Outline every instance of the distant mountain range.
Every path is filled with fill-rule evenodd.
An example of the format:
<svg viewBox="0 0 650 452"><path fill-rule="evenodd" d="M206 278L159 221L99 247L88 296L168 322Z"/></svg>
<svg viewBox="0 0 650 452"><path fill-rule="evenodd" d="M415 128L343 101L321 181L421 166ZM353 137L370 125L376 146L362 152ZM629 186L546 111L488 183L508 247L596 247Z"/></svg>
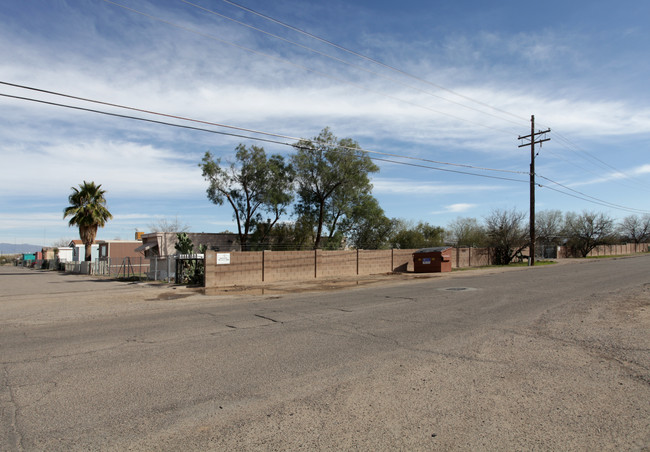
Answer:
<svg viewBox="0 0 650 452"><path fill-rule="evenodd" d="M43 246L41 245L24 244L20 244L0 243L0 255L10 254L14 254L31 253L42 250Z"/></svg>

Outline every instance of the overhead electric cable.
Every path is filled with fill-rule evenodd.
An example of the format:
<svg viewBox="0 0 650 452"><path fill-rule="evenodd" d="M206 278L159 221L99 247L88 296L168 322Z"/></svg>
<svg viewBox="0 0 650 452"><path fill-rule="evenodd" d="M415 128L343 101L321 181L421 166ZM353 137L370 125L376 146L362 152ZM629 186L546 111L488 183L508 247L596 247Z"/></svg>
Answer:
<svg viewBox="0 0 650 452"><path fill-rule="evenodd" d="M404 162L402 162L386 159L374 157L370 157L372 160L393 163L408 166L421 168L430 169L441 171L474 176L500 180L511 181L515 182L528 183L528 180L516 179L503 177L484 175L481 174L443 168L433 167L426 165Z"/></svg>
<svg viewBox="0 0 650 452"><path fill-rule="evenodd" d="M323 38L259 12L229 0L221 0L226 3L253 14L257 16L314 39L336 48L350 54L374 63L388 69L392 70L421 82L431 85L478 104L522 120L526 119L508 112L455 92L447 88L416 76L355 51L349 49ZM556 132L556 136L562 141L573 147L574 152L579 152L609 168L625 178L630 178L624 172L585 151L578 148L566 138ZM218 15L227 19L234 20L226 16L196 5L186 0L180 0L185 3ZM270 34L255 27L236 21L236 22L265 33ZM448 101L453 102L451 100L438 96L436 96ZM277 37L288 42L293 42L283 38ZM463 104L458 103L459 105L473 109ZM404 85L414 89L419 89L408 85ZM426 91L422 91L427 94L434 95ZM486 114L490 114L479 110L475 110ZM322 55L323 53L310 49ZM330 57L340 61L342 60L334 57ZM304 48L301 44L294 44ZM373 73L379 75L377 72L371 71Z"/></svg>
<svg viewBox="0 0 650 452"><path fill-rule="evenodd" d="M593 164L595 161L597 167L613 171L613 173L605 177L615 183L623 187L650 192L650 188L640 182L632 176L600 159L589 152L580 148L563 135L558 133L554 128L554 133L557 138L556 143L565 149L576 155L585 161ZM581 170L589 173L599 178L603 178L603 172L600 173L588 167L581 165L574 160L569 159L560 154L555 153L552 151L547 151L556 157Z"/></svg>
<svg viewBox="0 0 650 452"><path fill-rule="evenodd" d="M586 160L591 160L599 164L602 168L606 168L613 171L617 174L619 174L625 178L629 178L629 176L623 171L619 169L599 158L589 152L582 149L574 143L568 138L563 135L557 131L557 128L554 128L554 135L560 143L564 148L573 152L580 156Z"/></svg>
<svg viewBox="0 0 650 452"><path fill-rule="evenodd" d="M613 208L619 210L626 211L632 213L636 212L637 213L650 213L650 212L636 209L621 207L614 207L605 202L596 201L583 197L570 193L565 192L561 190L545 185L539 185L539 187L548 189L564 195L568 196L588 202L606 207Z"/></svg>
<svg viewBox="0 0 650 452"><path fill-rule="evenodd" d="M308 67L294 62L290 60L272 55L216 37L216 36L198 31L152 15L126 6L115 2L111 0L101 0L118 7L174 27L198 35L235 47L242 50L293 66L329 79L375 94L403 103L464 122L488 129L497 131L511 135L515 135L510 131L490 126L463 118L410 101L375 90L364 86Z"/></svg>
<svg viewBox="0 0 650 452"><path fill-rule="evenodd" d="M260 141L291 146L291 144L263 138L246 136L244 135L212 130L208 129L185 125L172 123L145 118L104 111L83 107L64 104L37 99L0 93L0 96L10 98L61 107L82 111L123 118L158 124L180 128L206 132L223 135Z"/></svg>
<svg viewBox="0 0 650 452"><path fill-rule="evenodd" d="M200 120L174 115L128 106L67 94L3 81L2 81L0 81L0 84L13 87L76 100L124 109L154 115L191 122L231 129L252 133L286 139L297 141L303 141L304 139L287 135L273 133L247 128ZM346 149L387 156L420 161L479 170L517 174L527 174L529 173L519 171L489 168L472 165L439 161L428 159L370 150L361 148L340 146L334 142L333 146Z"/></svg>
<svg viewBox="0 0 650 452"><path fill-rule="evenodd" d="M305 149L315 149L311 147L294 143L288 143L280 141L225 132L208 129L180 124L171 123L163 121L150 119L93 109L31 98L0 93L0 96L20 100L27 101L71 109L127 119L135 120L162 125L192 130L212 133L222 135L248 139L287 146L295 148L298 147ZM415 166L442 171L500 180L507 180L521 182L521 180L500 177L447 169L390 160L385 159L384 161L409 166ZM370 152L365 150L357 148L350 148L363 152ZM378 158L373 158L376 160L383 160Z"/></svg>
<svg viewBox="0 0 650 452"><path fill-rule="evenodd" d="M579 199L592 200L590 201L595 203L622 210L631 211L642 213L650 213L650 211L628 207L613 203L591 196L562 184L544 176L537 174L537 178L538 177L572 192L583 197ZM552 188L547 186L544 188Z"/></svg>
<svg viewBox="0 0 650 452"><path fill-rule="evenodd" d="M112 103L58 92L2 81L0 81L0 84L43 93L102 105L125 109L160 116L205 124L215 126L243 131L247 132L288 139L299 140L300 138L260 131L252 129L206 121L194 119L176 115L167 114L149 110Z"/></svg>
<svg viewBox="0 0 650 452"><path fill-rule="evenodd" d="M323 38L301 29L288 24L264 14L229 0L221 0L226 3L258 16L289 29L334 47L340 50L378 65L387 69L391 70L418 81L435 87L464 99L494 110L523 121L528 121L528 119L490 105L467 96L463 95L443 86L409 73L405 71L372 58Z"/></svg>
<svg viewBox="0 0 650 452"><path fill-rule="evenodd" d="M627 177L624 172L616 168L610 164L597 157L588 152L581 149L567 138L560 134L555 131L555 136L556 136L567 145L567 148L577 153L584 155L590 159L598 163L603 167L612 170L616 173L622 175L623 177Z"/></svg>
<svg viewBox="0 0 650 452"><path fill-rule="evenodd" d="M179 124L104 111L31 98L0 93L0 96L20 100L27 101L93 113L156 124L222 135L259 141L293 147L300 147L307 149L314 149L303 145L299 146L294 143L288 143L275 140L232 133ZM631 212L646 213L650 212L638 209L631 208L607 202L585 194L554 181L544 176L539 175L537 176L559 186L578 194L568 193L549 186L540 185L540 187L549 189L559 193L596 204ZM435 167L431 166L392 160L375 157L370 157L374 160L409 166L467 175L492 179L528 183L528 181L503 177L493 176ZM370 152L357 148L350 148L363 152Z"/></svg>
<svg viewBox="0 0 650 452"><path fill-rule="evenodd" d="M186 0L180 0L181 2L216 16L220 17L287 43L340 63L347 65L355 69L383 78L392 82L435 98L460 106L464 108L502 120L519 126L521 122L516 122L471 106L447 98L433 93L424 89L405 83L399 80L376 71L371 70L318 50L264 30L231 17L201 6Z"/></svg>
<svg viewBox="0 0 650 452"><path fill-rule="evenodd" d="M392 96L376 91L355 83L350 82L292 62L288 60L245 47L220 38L191 29L117 3L110 0L101 0L103 1L177 28L209 38L243 50L295 66L307 71L377 94L381 95L390 99L402 102L459 120L490 129L509 133L511 132L471 121ZM289 25L228 0L222 0L225 2L293 30L333 46L339 49L379 65L438 88L465 99L514 117L518 119L525 119L513 114L455 92L444 87L408 73L404 71L343 47L305 31ZM625 174L595 157L590 156L620 173ZM398 156L402 159L407 157Z"/></svg>

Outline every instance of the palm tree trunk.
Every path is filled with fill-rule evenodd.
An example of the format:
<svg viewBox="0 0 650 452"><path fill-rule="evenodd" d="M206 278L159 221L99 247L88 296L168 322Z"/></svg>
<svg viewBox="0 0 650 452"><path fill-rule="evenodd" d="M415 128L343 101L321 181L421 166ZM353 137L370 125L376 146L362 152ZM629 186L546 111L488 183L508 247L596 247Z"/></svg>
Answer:
<svg viewBox="0 0 650 452"><path fill-rule="evenodd" d="M80 226L79 229L80 234L80 238L84 244L85 248L85 261L92 261L92 245L95 239L98 227L96 226L90 226Z"/></svg>

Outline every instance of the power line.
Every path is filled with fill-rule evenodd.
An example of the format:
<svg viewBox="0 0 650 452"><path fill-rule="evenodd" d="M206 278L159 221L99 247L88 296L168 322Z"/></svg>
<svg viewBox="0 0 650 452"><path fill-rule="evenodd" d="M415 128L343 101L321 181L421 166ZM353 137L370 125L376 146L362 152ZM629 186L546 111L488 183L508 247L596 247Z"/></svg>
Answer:
<svg viewBox="0 0 650 452"><path fill-rule="evenodd" d="M546 180L551 183L559 186L576 194L567 193L557 189L547 186L539 186L546 188L580 199L590 202L608 207L631 212L646 213L650 213L650 211L646 211L641 209L636 209L609 202L586 194L580 191L571 188L567 186L544 176L537 174L538 177Z"/></svg>
<svg viewBox="0 0 650 452"><path fill-rule="evenodd" d="M188 118L181 116L162 113L154 111L107 102L58 92L29 86L0 81L1 84L13 87L67 98L92 103L140 112L148 114L162 116L174 119L178 119L188 121L237 130L281 138L299 140L300 138L266 132L259 131L252 129L206 121Z"/></svg>
<svg viewBox="0 0 650 452"><path fill-rule="evenodd" d="M231 129L268 136L296 141L308 141L301 138L247 128L200 120L174 115L128 106L57 92L3 81L0 81L1 84L13 87L76 100L108 106L154 115L191 122ZM411 160L416 160L425 162L485 171L499 172L517 174L529 174L524 172L510 170L481 167L472 165L439 161L378 151L369 150L356 147L347 147L334 144L336 147L368 153ZM293 146L291 144L269 140L265 140L268 142ZM26 100L30 98L22 98Z"/></svg>
<svg viewBox="0 0 650 452"><path fill-rule="evenodd" d="M380 61L362 54L320 37L301 29L290 25L259 12L229 0L221 0L226 3L258 16L289 29L309 37L336 48L347 53L363 59L395 72L399 73L405 76L423 83L430 85L464 99L510 116L520 120L528 120L522 117L461 94L443 86L432 82Z"/></svg>
<svg viewBox="0 0 650 452"><path fill-rule="evenodd" d="M453 170L445 168L432 167L427 165L418 164L405 162L401 162L382 158L370 157L373 160L386 162L398 164L408 166L436 170L440 171L473 176L508 181L516 182L527 183L528 181L520 179L502 177L485 175L456 170Z"/></svg>
<svg viewBox="0 0 650 452"><path fill-rule="evenodd" d="M483 114L517 125L521 123L504 118L447 98L409 84L403 82L397 79L363 67L310 47L269 32L241 21L185 0L180 0L184 3L201 10L233 22L266 35L332 60L344 64L361 71L383 78L392 82L427 95L468 109Z"/></svg>
<svg viewBox="0 0 650 452"><path fill-rule="evenodd" d="M302 69L339 82L401 102L462 121L490 129L511 134L508 131L488 126L433 109L393 96L339 78L310 68L285 59L239 45L212 35L200 32L125 6L109 0L101 0L105 2L166 24L228 45L287 64L295 66ZM445 87L426 80L372 58L346 48L305 31L228 0L222 0L225 2L239 8L252 13L290 29L332 46L346 52L426 84L433 86L470 101L519 119L523 118L492 106L455 92ZM624 175L621 171L584 151L580 151L614 170L618 173ZM180 0L189 5L197 6L189 2ZM560 137L570 144L567 138ZM408 157L398 156L402 158Z"/></svg>
<svg viewBox="0 0 650 452"><path fill-rule="evenodd" d="M637 213L648 213L650 212L635 209L627 208L614 207L605 202L596 201L583 197L570 193L565 192L561 190L545 185L539 185L540 188L545 188L567 196L582 200L590 203L599 205L610 208L614 208L618 210L626 211L632 213L636 212Z"/></svg>
<svg viewBox="0 0 650 452"><path fill-rule="evenodd" d="M247 136L244 135L212 130L191 126L166 122L162 121L145 118L109 112L83 107L64 104L37 99L0 93L0 96L10 98L38 103L65 108L116 117L169 126L186 129L206 132L229 136L266 142L276 144L288 145L291 146L291 144L263 138Z"/></svg>
<svg viewBox="0 0 650 452"><path fill-rule="evenodd" d="M514 134L510 131L490 126L441 111L395 96L378 91L360 84L352 82L294 62L290 60L276 56L240 45L213 35L201 32L152 15L109 0L101 0L105 2L148 18L182 30L220 42L248 52L268 58L284 64L290 65L301 69L352 87L388 98L392 100L435 113L477 126L511 135Z"/></svg>
<svg viewBox="0 0 650 452"><path fill-rule="evenodd" d="M0 96L10 98L77 110L127 119L135 120L162 125L229 136L270 143L299 148L315 150L314 148L296 143L288 143L280 141L225 132L185 125L127 115L70 105L37 99L0 93ZM484 175L463 171L440 168L423 165L419 165L385 159L375 158L371 157L371 159L409 166L417 166L435 170L488 178L492 179L505 180L520 182L520 180L494 176ZM346 148L366 153L373 153L384 154L377 151L370 151L359 148ZM410 157L396 156L400 158L408 158ZM347 147L337 146L341 149ZM496 170L499 171L508 171L506 170Z"/></svg>
<svg viewBox="0 0 650 452"><path fill-rule="evenodd" d="M232 133L192 126L151 119L87 108L31 98L0 93L0 96L14 99L38 103L81 111L139 121L161 125L228 136L252 140L293 147L297 147L295 143L288 143L275 140ZM549 189L565 195L608 207L614 207L618 209L633 212L646 213L650 213L642 210L629 208L606 202L569 188L544 176L539 175L537 176L566 189L582 195L580 196L569 193L548 186L538 185L541 187ZM502 177L486 175L442 168L432 167L431 166L371 157L374 160L414 167L436 170L492 179L526 183L529 181ZM351 148L363 152L370 152L362 149ZM408 158L406 157L397 156L403 158Z"/></svg>
<svg viewBox="0 0 650 452"><path fill-rule="evenodd" d="M525 118L519 116L469 97L456 92L445 87L409 73L396 67L387 64L363 54L347 48L299 28L293 26L267 15L229 0L221 0L226 3L291 30L314 39L352 55L386 68L418 81L435 87L470 101L521 120L525 120ZM570 140L556 132L556 136L570 146L569 149L575 152L581 153L627 179L629 177L622 171L593 155L576 147ZM408 85L404 85L425 93L479 112L493 116L495 116L488 113L433 94ZM218 15L227 19L234 20L226 16L196 5L186 0L180 0L185 3ZM271 34L254 27L236 20L236 22L267 34ZM343 60L325 55L338 61ZM324 53L309 49L322 55ZM374 71L369 71L375 74L382 76ZM284 38L278 37L280 39L290 42ZM304 48L305 46L293 43ZM496 117L503 120L504 118Z"/></svg>
<svg viewBox="0 0 650 452"><path fill-rule="evenodd" d="M579 147L569 139L558 132L554 129L555 136L558 138L558 144L584 160L604 169L614 171L613 175L618 175L622 178L631 182L636 182L634 179L623 171L617 168L597 157L591 153ZM549 151L552 154L564 161L580 169L598 177L602 177L602 173L597 173L594 171L562 156ZM613 181L624 187L649 191L648 187L637 182L632 185L624 183L620 180L615 180Z"/></svg>

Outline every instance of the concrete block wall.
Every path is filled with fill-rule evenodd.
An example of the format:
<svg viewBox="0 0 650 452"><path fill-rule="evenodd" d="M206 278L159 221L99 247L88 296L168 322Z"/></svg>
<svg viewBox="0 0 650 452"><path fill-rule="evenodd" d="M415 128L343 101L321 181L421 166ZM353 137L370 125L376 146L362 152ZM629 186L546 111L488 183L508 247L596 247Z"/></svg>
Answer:
<svg viewBox="0 0 650 452"><path fill-rule="evenodd" d="M230 252L230 263L217 265L217 252L209 250L205 255L205 287L212 287L245 284L258 284L262 279L262 252Z"/></svg>
<svg viewBox="0 0 650 452"><path fill-rule="evenodd" d="M395 271L413 271L412 253L417 250L366 250L326 251L321 250L299 251L229 252L230 264L217 264L217 252L209 250L206 253L205 287L211 288L232 285L259 284L265 282L290 281L384 273Z"/></svg>
<svg viewBox="0 0 650 452"><path fill-rule="evenodd" d="M311 251L264 251L263 257L264 261L264 282L282 281L303 280L315 278L315 272L314 268L315 260L315 253L312 249ZM261 278L258 282L262 282Z"/></svg>
<svg viewBox="0 0 650 452"><path fill-rule="evenodd" d="M606 245L602 245L598 246L591 251L587 256L594 257L601 256L618 255L633 254L639 252L644 252L648 251L648 244L636 244L630 243L628 244Z"/></svg>
<svg viewBox="0 0 650 452"><path fill-rule="evenodd" d="M414 271L413 257L413 253L418 249L394 249L392 258L393 266L393 271L399 272Z"/></svg>
<svg viewBox="0 0 650 452"><path fill-rule="evenodd" d="M392 250L359 250L358 255L359 260L358 267L359 275L367 275L393 272L392 263Z"/></svg>
<svg viewBox="0 0 650 452"><path fill-rule="evenodd" d="M647 243L641 243L637 244L631 243L627 243L629 244L603 245L595 247L588 255L588 257L609 256L624 255L647 252L649 251ZM569 255L569 251L566 246L560 246L558 249L558 258L574 257Z"/></svg>
<svg viewBox="0 0 650 452"><path fill-rule="evenodd" d="M342 251L317 251L317 269L316 273L318 278L328 278L340 276L349 276L357 274L357 250L346 250Z"/></svg>
<svg viewBox="0 0 650 452"><path fill-rule="evenodd" d="M491 256L489 248L452 248L452 268L462 268L491 265Z"/></svg>
<svg viewBox="0 0 650 452"><path fill-rule="evenodd" d="M394 271L399 272L413 271L413 254L416 249L402 250L394 250L296 251L230 252L230 264L217 265L216 259L217 251L206 251L206 287L211 288L232 285L259 284L267 282L307 280L311 279L386 273ZM472 267L490 265L491 253L489 248L453 248L451 252L453 268ZM629 254L648 251L648 244L601 246L591 252L592 256ZM522 254L527 255L528 250L523 250ZM564 257L562 248L559 257Z"/></svg>

